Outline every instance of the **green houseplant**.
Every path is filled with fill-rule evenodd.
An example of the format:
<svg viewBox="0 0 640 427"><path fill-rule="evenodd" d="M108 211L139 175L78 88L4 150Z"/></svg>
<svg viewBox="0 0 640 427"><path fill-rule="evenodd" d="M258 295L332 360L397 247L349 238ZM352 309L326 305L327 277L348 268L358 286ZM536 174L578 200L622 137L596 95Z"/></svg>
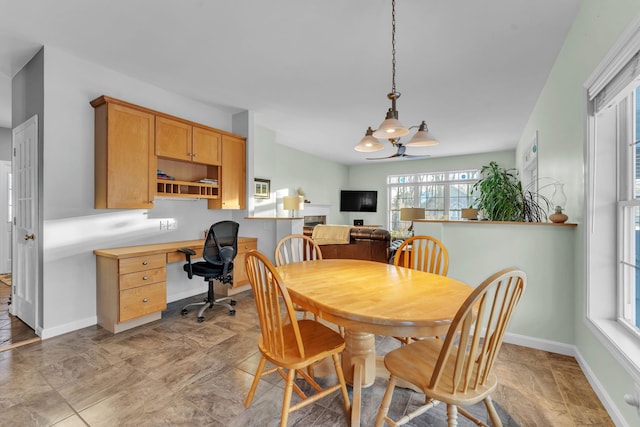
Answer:
<svg viewBox="0 0 640 427"><path fill-rule="evenodd" d="M488 220L495 221L540 222L546 220L546 213L550 206L547 198L528 190L524 190L515 169L505 169L492 160L488 165L484 165L481 170L481 178L473 185L473 190L477 195L474 205Z"/></svg>

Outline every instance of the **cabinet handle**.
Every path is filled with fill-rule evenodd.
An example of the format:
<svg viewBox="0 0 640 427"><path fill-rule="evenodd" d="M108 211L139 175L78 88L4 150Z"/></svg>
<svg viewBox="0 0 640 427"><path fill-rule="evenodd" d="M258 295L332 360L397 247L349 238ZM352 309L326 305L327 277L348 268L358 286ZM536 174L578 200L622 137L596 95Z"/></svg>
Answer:
<svg viewBox="0 0 640 427"><path fill-rule="evenodd" d="M148 302L148 298L144 298L143 300L143 304L144 303Z"/></svg>
<svg viewBox="0 0 640 427"><path fill-rule="evenodd" d="M143 280L148 280L148 276L143 276Z"/></svg>
<svg viewBox="0 0 640 427"><path fill-rule="evenodd" d="M149 262L147 261L143 261L143 263L142 264L146 266L146 264L147 266Z"/></svg>

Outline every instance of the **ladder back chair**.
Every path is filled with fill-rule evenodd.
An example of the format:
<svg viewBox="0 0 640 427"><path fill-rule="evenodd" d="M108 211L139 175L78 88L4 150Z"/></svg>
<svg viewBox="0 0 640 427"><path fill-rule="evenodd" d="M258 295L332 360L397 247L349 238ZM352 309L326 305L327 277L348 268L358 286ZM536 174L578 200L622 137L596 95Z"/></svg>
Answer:
<svg viewBox="0 0 640 427"><path fill-rule="evenodd" d="M434 339L417 341L387 353L384 359L385 366L390 373L389 382L379 409L375 426L380 427L386 421L393 425L403 425L443 401L447 406L448 426L456 426L458 412L478 425L486 425L461 407L475 404L483 400L493 426L502 426L501 421L492 402L490 394L497 387L498 381L492 369L497 357L509 322L526 286L526 276L524 272L514 269L506 269L496 273L488 278L472 292L459 309L450 326L444 340ZM425 404L397 421L390 420L388 413L394 389L398 378L411 383L425 394Z"/></svg>
<svg viewBox="0 0 640 427"><path fill-rule="evenodd" d="M408 238L397 248L394 258L394 265L415 269L445 276L447 275L449 263L448 252L443 243L437 239L430 236L424 236L420 235Z"/></svg>
<svg viewBox="0 0 640 427"><path fill-rule="evenodd" d="M411 237L403 241L396 251L394 257L394 265L414 269L445 276L447 275L449 263L448 252L444 244L434 237L423 235ZM414 337L394 337L405 345L420 338Z"/></svg>
<svg viewBox="0 0 640 427"><path fill-rule="evenodd" d="M292 301L285 285L276 269L266 256L257 251L251 251L247 254L245 262L247 272L254 295L261 331L258 346L262 356L258 365L254 380L245 401L245 407L249 407L253 399L260 377L277 371L286 382L283 399L280 426L286 426L289 414L336 391L341 390L347 418L350 412L350 403L341 364L340 355L346 346L344 340L337 332L314 320L307 319L297 320ZM306 371L309 366L328 357L332 357L338 384L323 389ZM316 392L308 397L295 382L297 373L304 378ZM302 400L291 406L293 390ZM276 366L270 369L264 370L267 361Z"/></svg>

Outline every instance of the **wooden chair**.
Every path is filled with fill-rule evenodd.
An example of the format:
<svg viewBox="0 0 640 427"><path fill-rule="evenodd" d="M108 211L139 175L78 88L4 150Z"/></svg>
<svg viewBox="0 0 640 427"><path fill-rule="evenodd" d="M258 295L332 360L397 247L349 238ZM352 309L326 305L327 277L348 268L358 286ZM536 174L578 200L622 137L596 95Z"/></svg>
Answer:
<svg viewBox="0 0 640 427"><path fill-rule="evenodd" d="M279 266L295 262L300 262L310 260L323 259L321 249L310 237L299 234L291 234L281 239L278 243L275 250L275 262L276 266Z"/></svg>
<svg viewBox="0 0 640 427"><path fill-rule="evenodd" d="M458 412L479 425L486 425L461 407L484 401L492 425L502 426L489 394L497 387L497 378L492 369L502 343L503 337L514 310L525 290L526 276L521 270L505 269L489 277L473 291L461 306L451 324L444 340L421 340L401 347L388 353L383 361L390 374L389 382L376 418L376 426L382 426L385 420L393 425L402 425L441 402L447 403L448 426L456 426ZM394 389L399 378L410 383L425 393L425 404L411 413L394 422L387 416Z"/></svg>
<svg viewBox="0 0 640 427"><path fill-rule="evenodd" d="M394 265L415 269L445 276L447 275L449 262L447 249L442 242L437 239L430 236L420 235L408 238L399 246L395 253L394 260ZM405 344L420 339L416 337L394 337L398 340Z"/></svg>
<svg viewBox="0 0 640 427"><path fill-rule="evenodd" d="M397 249L394 258L394 265L410 268L441 275L446 276L448 271L448 252L445 246L439 240L429 236L414 236L405 240Z"/></svg>
<svg viewBox="0 0 640 427"><path fill-rule="evenodd" d="M245 264L249 280L254 294L261 331L258 347L262 354L254 380L245 401L245 407L249 407L252 401L261 376L277 372L287 381L284 392L280 426L285 426L290 413L322 398L340 388L348 417L350 410L350 403L341 364L340 355L345 347L344 339L337 333L319 322L307 319L297 320L291 299L281 277L266 256L257 251L250 251L246 256ZM324 389L304 370L314 363L331 356L339 384ZM297 372L317 391L308 397L295 382ZM291 406L292 391L300 396L301 401ZM272 369L264 370L267 361L276 366Z"/></svg>

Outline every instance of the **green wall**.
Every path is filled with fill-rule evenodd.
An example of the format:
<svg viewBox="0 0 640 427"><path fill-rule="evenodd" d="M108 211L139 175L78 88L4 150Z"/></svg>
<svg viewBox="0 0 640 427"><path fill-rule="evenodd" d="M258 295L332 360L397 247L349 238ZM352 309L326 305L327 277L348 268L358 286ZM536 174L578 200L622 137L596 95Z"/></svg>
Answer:
<svg viewBox="0 0 640 427"><path fill-rule="evenodd" d="M588 366L588 375L605 390L619 414L623 417L628 425L639 425L640 418L635 409L623 403L623 394L633 392L633 382L628 374L585 325L585 286L584 273L585 231L583 227L585 193L583 148L585 141L585 93L584 84L634 18L640 13L640 0L620 0L613 2L597 0L585 0L572 27L527 124L524 130L516 152L516 159L520 159L533 133L538 130L539 158L539 175L553 177L565 183L569 221L579 223L574 245L575 267L574 297L575 301L574 327L575 342L579 355Z"/></svg>

